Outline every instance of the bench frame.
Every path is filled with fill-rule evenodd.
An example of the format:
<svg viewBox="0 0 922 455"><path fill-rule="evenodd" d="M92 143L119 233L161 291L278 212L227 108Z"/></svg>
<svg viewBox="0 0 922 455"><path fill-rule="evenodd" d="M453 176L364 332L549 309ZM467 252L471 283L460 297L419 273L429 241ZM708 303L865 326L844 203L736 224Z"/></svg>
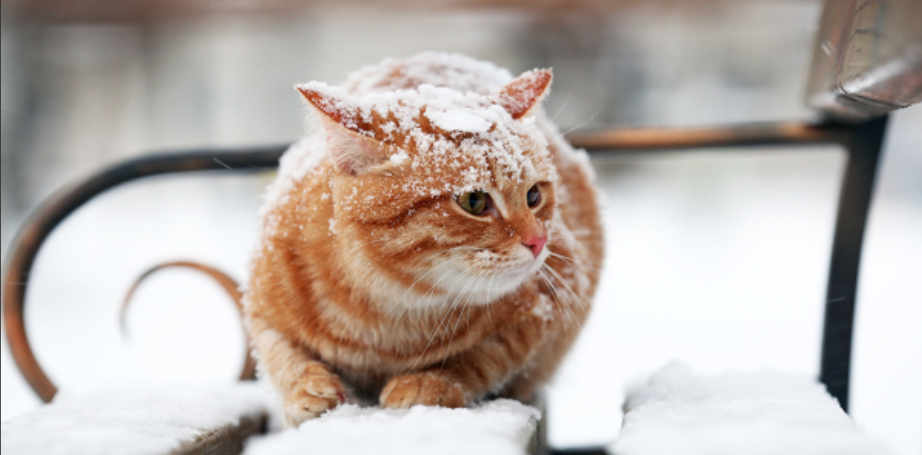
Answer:
<svg viewBox="0 0 922 455"><path fill-rule="evenodd" d="M838 204L827 288L819 379L847 412L848 406L852 344L858 276L863 241L887 120L885 115L861 124L837 123L806 124L802 123L748 124L707 128L662 128L618 129L570 134L566 137L576 147L584 148L592 154L648 153L721 149L762 152L765 146L800 147L814 145L839 145L847 153L847 160ZM126 182L157 175L193 172L257 172L275 169L282 154L289 145L225 149L204 149L165 154L152 154L128 160L104 170L71 187L60 190L39 207L22 226L13 244L3 277L3 316L8 340L14 359L29 384L44 402L50 402L58 389L38 363L30 346L24 324L25 298L34 261L44 241L59 224L81 206L101 193ZM242 374L242 380L253 377L250 372Z"/></svg>

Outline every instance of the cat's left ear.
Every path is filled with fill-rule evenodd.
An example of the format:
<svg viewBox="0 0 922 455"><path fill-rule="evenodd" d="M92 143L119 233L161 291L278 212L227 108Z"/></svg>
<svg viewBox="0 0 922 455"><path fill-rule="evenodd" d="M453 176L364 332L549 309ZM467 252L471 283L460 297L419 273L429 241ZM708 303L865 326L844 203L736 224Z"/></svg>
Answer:
<svg viewBox="0 0 922 455"><path fill-rule="evenodd" d="M497 101L513 118L517 120L527 115L534 107L538 106L549 90L552 79L552 69L536 69L522 74L502 88L497 95Z"/></svg>
<svg viewBox="0 0 922 455"><path fill-rule="evenodd" d="M295 86L310 106L315 108L328 135L327 148L338 170L342 173L355 176L363 174L373 167L388 159L385 147L373 137L373 126L359 117L358 107L349 103L343 93L336 93L336 90L325 85L313 83Z"/></svg>

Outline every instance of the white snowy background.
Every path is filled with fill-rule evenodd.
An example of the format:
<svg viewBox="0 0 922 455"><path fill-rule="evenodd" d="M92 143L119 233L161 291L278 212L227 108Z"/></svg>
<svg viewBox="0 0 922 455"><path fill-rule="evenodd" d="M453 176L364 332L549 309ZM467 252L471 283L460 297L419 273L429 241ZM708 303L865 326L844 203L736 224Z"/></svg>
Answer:
<svg viewBox="0 0 922 455"><path fill-rule="evenodd" d="M463 52L520 71L536 66L554 66L556 85L546 107L564 128L615 125L688 125L811 118L801 101L818 10L816 1L718 3L703 11L638 9L608 15L537 17L497 10L403 12L343 9L279 17L228 12L153 24L50 25L19 20L7 2L3 4L3 256L7 255L12 235L33 206L58 188L118 160L156 150L207 145L282 143L296 139L303 127L303 108L291 84L312 79L336 82L361 65L429 49ZM813 376L818 373L822 312L834 214L844 157L833 147L808 149L730 150L596 158L608 242L604 276L589 323L549 392L550 440L554 446L602 445L618 437L625 388L677 358L703 373L767 368ZM193 272L165 271L151 278L140 291L129 316L130 342L120 342L115 318L120 299L133 279L149 266L166 260L191 259L216 265L242 280L255 236L255 217L269 174L243 176L183 176L134 182L97 198L66 221L44 245L33 272L26 315L37 356L59 386L69 390L96 389L105 384L225 384L234 380L242 363L243 341L236 312L217 286ZM852 379L852 416L873 436L901 455L922 453L922 243L922 105L893 114L866 238L861 274ZM13 365L4 336L0 360L0 418L6 420L40 405Z"/></svg>

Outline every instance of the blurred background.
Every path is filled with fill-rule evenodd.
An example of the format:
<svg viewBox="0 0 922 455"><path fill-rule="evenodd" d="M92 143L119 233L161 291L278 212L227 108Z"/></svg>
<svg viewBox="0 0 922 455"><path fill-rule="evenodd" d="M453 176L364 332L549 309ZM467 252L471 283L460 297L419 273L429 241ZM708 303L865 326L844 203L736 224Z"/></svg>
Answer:
<svg viewBox="0 0 922 455"><path fill-rule="evenodd" d="M426 50L461 52L516 71L553 66L556 80L545 108L564 130L620 126L676 126L813 119L802 100L822 2L812 0L611 1L535 2L514 1L360 2L93 0L2 1L2 250L5 259L16 229L41 200L105 166L136 155L201 147L290 143L304 132L304 107L291 84L315 80L337 83L361 66ZM818 375L822 313L835 209L845 155L834 146L805 149L673 153L593 158L604 199L607 257L594 310L577 345L549 391L550 442L558 448L604 444L617 438L625 388L676 358L702 373L769 368L814 376ZM131 338L122 343L117 330L117 308L131 281L152 264L185 258L215 265L244 281L256 233L256 214L271 174L156 177L124 185L93 200L57 229L39 254L28 295L27 324L38 358L64 392L118 383L220 383L234 381L242 363L243 339L235 311L220 289L195 272L163 271L142 286L128 319ZM898 454L922 454L922 177L922 105L892 114L865 244L858 301L852 389L852 414L858 423ZM40 405L13 363L3 337L1 418L5 420Z"/></svg>

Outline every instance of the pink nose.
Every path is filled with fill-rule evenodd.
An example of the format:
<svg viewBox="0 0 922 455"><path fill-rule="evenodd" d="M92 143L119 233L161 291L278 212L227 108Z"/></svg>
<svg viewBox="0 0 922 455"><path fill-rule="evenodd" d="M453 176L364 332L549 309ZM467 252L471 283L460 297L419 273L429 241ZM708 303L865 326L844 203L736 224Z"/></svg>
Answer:
<svg viewBox="0 0 922 455"><path fill-rule="evenodd" d="M534 257L537 258L546 244L548 240L546 236L537 236L529 238L522 242L524 246L530 249Z"/></svg>

